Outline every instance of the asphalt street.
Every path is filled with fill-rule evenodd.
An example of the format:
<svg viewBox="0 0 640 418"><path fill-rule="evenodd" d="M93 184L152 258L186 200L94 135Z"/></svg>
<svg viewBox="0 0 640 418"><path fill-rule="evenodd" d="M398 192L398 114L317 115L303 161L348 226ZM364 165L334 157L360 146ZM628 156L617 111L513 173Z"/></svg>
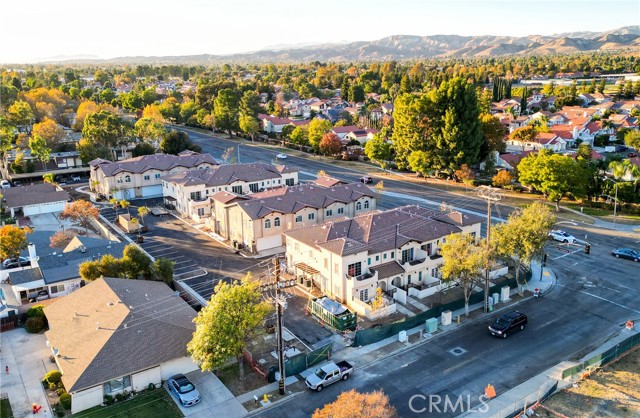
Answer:
<svg viewBox="0 0 640 418"><path fill-rule="evenodd" d="M279 417L308 417L318 407L332 401L343 391L354 388L364 392L382 388L403 417L430 415L413 413L408 405L412 394L471 396L473 406L488 383L494 385L498 395L561 361L580 357L602 343L609 336L620 329L627 319L640 319L640 264L612 257L611 250L620 247L639 247L640 235L602 229L583 224L561 226L581 241L572 245L551 242L547 245L548 265L558 276L557 286L542 298L525 301L517 307L529 316L529 328L504 340L492 338L485 329L491 317L479 324L469 324L455 332L438 337L405 352L357 370L352 379L335 384L320 393L308 392L265 412L260 416ZM385 191L416 196L435 202L443 202L482 214L486 212L486 201L465 197L425 185L384 179ZM216 138L189 131L192 140L218 159L229 146L240 147L240 162L273 162L277 152L253 146L248 142ZM363 173L314 159L291 156L283 163L301 170L301 178L321 170L340 179L356 181ZM385 195L381 204L382 209L412 202ZM511 209L502 205L499 212L494 210L491 216L506 218ZM465 353L456 356L448 350L461 347ZM586 241L592 246L589 256L583 251Z"/></svg>

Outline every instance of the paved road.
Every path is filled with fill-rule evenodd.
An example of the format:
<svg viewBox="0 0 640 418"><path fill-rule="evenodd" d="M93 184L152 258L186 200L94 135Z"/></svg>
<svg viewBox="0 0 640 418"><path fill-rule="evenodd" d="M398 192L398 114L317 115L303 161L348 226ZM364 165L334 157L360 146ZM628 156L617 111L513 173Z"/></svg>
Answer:
<svg viewBox="0 0 640 418"><path fill-rule="evenodd" d="M315 409L331 401L344 390L354 388L364 391L382 388L403 417L420 416L411 411L408 403L411 395L459 395L477 397L490 382L499 394L561 361L583 355L599 344L629 318L640 319L640 263L615 259L609 253L614 248L625 246L638 247L640 235L599 229L583 225L576 226L562 225L564 229L581 240L576 246L550 242L547 247L548 265L558 275L558 284L553 291L541 299L524 302L519 308L530 316L530 325L526 330L505 340L495 339L487 335L485 323L469 326L356 372L352 380L341 382L320 393L305 393L284 404L266 412L263 416L282 417L309 417ZM435 202L446 202L468 210L485 213L486 203L478 199L464 197L424 185L385 179L385 190L422 197ZM193 141L218 158L227 147L240 145L240 162L258 161L271 162L277 152L245 145L241 142L209 137L189 132ZM289 157L285 163L308 174L322 170L341 179L356 181L362 173L313 159ZM386 196L380 205L382 209L414 202ZM493 211L492 216L505 218L511 209L501 205L500 213ZM458 357L447 350L462 347L466 352ZM584 254L584 242L592 244L591 255Z"/></svg>

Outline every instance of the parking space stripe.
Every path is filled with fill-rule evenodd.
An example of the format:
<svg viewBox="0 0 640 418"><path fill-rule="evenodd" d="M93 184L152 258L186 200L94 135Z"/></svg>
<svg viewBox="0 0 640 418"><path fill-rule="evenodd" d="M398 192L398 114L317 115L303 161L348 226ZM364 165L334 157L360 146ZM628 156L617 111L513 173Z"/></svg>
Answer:
<svg viewBox="0 0 640 418"><path fill-rule="evenodd" d="M190 264L185 266L175 267L174 270L177 269L181 269L194 267L198 266L197 263L193 263L195 264Z"/></svg>
<svg viewBox="0 0 640 418"><path fill-rule="evenodd" d="M164 253L162 252L166 250L160 250L156 252L153 252L155 258L156 255L155 254L162 257L163 256L167 256L165 255L171 254L178 253L178 251L171 251ZM161 254L157 254L157 252L163 253Z"/></svg>

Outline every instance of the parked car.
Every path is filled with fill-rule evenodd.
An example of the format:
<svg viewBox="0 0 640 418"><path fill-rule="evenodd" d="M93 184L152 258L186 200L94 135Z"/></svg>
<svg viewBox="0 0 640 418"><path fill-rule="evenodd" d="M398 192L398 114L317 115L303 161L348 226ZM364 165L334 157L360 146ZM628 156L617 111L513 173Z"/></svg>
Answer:
<svg viewBox="0 0 640 418"><path fill-rule="evenodd" d="M0 181L0 188L4 189L12 187L10 182L8 180L4 180L4 179Z"/></svg>
<svg viewBox="0 0 640 418"><path fill-rule="evenodd" d="M636 262L640 262L640 251L635 250L630 248L620 248L612 250L612 255L616 257L617 258L623 258L635 261Z"/></svg>
<svg viewBox="0 0 640 418"><path fill-rule="evenodd" d="M628 147L624 145L616 145L615 149L617 153L618 152L624 152L628 150Z"/></svg>
<svg viewBox="0 0 640 418"><path fill-rule="evenodd" d="M28 299L30 303L37 302L51 298L47 290L41 290L36 293L32 294L30 294Z"/></svg>
<svg viewBox="0 0 640 418"><path fill-rule="evenodd" d="M183 407L188 407L193 406L197 404L201 401L201 397L198 391L188 378L182 374L176 374L168 380L168 386L170 390L176 397Z"/></svg>
<svg viewBox="0 0 640 418"><path fill-rule="evenodd" d="M501 316L491 325L489 326L489 330L492 335L505 338L510 334L515 331L524 329L528 322L528 319L526 315L517 311L512 311Z"/></svg>
<svg viewBox="0 0 640 418"><path fill-rule="evenodd" d="M360 181L361 182L365 184L369 184L372 183L373 180L372 179L370 176L363 176L359 179Z"/></svg>
<svg viewBox="0 0 640 418"><path fill-rule="evenodd" d="M75 182L79 182L83 180L82 179L80 176L76 175L72 175L71 178L71 180Z"/></svg>
<svg viewBox="0 0 640 418"><path fill-rule="evenodd" d="M15 258L11 258L4 260L2 264L5 269L15 268L24 266L28 266L32 263L31 262L28 258L24 257L19 257Z"/></svg>
<svg viewBox="0 0 640 418"><path fill-rule="evenodd" d="M276 158L279 159L286 159L288 158L287 154L280 153L276 155Z"/></svg>
<svg viewBox="0 0 640 418"><path fill-rule="evenodd" d="M565 243L575 243L577 239L573 236L561 230L552 230L549 234L549 235L553 240L558 241Z"/></svg>
<svg viewBox="0 0 640 418"><path fill-rule="evenodd" d="M306 385L311 389L319 392L323 390L323 388L340 380L347 380L353 371L353 366L345 360L337 363L331 362L318 369L312 374L308 376L305 380Z"/></svg>

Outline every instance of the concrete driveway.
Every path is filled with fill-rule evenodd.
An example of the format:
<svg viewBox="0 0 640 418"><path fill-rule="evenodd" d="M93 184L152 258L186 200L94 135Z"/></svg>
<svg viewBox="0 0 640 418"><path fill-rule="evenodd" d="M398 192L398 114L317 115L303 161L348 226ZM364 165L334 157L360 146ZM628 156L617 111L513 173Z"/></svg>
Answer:
<svg viewBox="0 0 640 418"><path fill-rule="evenodd" d="M32 417L31 406L34 402L43 407L39 414L46 418L53 416L46 401L45 394L41 383L42 379L47 372L56 369L56 365L49 361L50 350L46 345L46 338L44 334L29 334L22 327L1 334L2 341L0 359L0 370L2 374L0 392L7 394L15 418ZM9 366L9 375L5 371L5 366Z"/></svg>
<svg viewBox="0 0 640 418"><path fill-rule="evenodd" d="M238 418L243 417L247 414L247 410L243 406L214 374L210 372L202 372L198 370L185 375L195 386L201 395L202 401L195 406L186 408L181 405L173 394L168 390L166 382L164 386L168 392L185 417L202 418Z"/></svg>

